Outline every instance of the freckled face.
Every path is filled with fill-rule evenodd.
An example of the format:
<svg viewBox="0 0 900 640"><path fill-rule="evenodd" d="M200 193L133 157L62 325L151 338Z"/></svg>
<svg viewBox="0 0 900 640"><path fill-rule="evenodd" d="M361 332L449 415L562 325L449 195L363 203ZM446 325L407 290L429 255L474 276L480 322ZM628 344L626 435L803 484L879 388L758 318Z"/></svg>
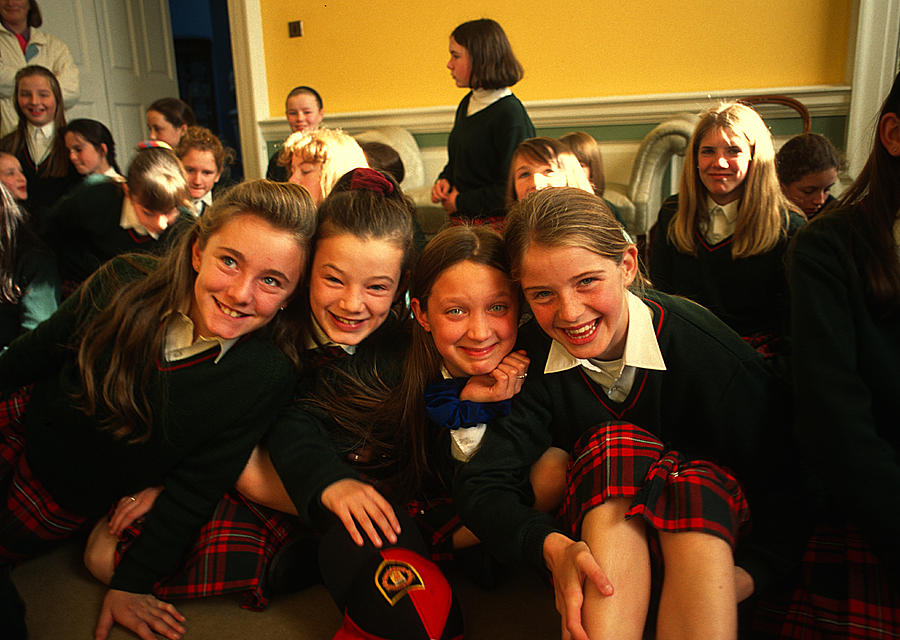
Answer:
<svg viewBox="0 0 900 640"><path fill-rule="evenodd" d="M402 274L403 250L391 242L378 238L361 239L351 234L345 233L320 239L316 245L310 277L310 305L313 316L332 341L346 345L356 345L381 326L397 296Z"/></svg>
<svg viewBox="0 0 900 640"><path fill-rule="evenodd" d="M713 200L722 206L740 198L743 192L743 187L752 159L752 152L748 142L743 136L737 135L729 129L713 128L702 137L697 150L698 173L702 183Z"/></svg>
<svg viewBox="0 0 900 640"><path fill-rule="evenodd" d="M192 265L197 274L189 316L194 323L196 336L236 338L261 328L272 320L281 307L287 303L301 279L304 261L303 251L289 232L274 227L261 218L252 214L244 214L232 219L208 239L204 248L195 242L192 252Z"/></svg>
<svg viewBox="0 0 900 640"><path fill-rule="evenodd" d="M623 256L621 264L581 247L551 246L534 243L526 251L522 260L520 281L525 297L538 323L547 334L561 344L575 357L611 360L621 357L624 351L629 318L626 296L626 288L633 281L637 271L637 254L635 246L630 247Z"/></svg>
<svg viewBox="0 0 900 640"><path fill-rule="evenodd" d="M496 368L502 360L513 348L517 336L518 308L517 299L512 282L505 273L487 265L464 261L445 269L434 282L425 308L418 299L412 299L412 307L417 320L424 329L430 333L448 371L456 377L488 374Z"/></svg>

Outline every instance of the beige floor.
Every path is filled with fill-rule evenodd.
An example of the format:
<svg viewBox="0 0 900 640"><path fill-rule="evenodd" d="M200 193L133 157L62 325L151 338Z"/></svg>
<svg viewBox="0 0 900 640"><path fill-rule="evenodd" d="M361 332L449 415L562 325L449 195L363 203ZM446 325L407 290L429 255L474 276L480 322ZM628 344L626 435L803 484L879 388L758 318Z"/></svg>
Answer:
<svg viewBox="0 0 900 640"><path fill-rule="evenodd" d="M46 556L27 562L13 570L12 577L26 602L30 640L92 639L95 619L104 591L103 587L92 579L80 563L79 550L75 544L69 544ZM324 588L317 585L300 593L276 599L265 612L259 613L240 609L235 600L227 597L183 602L178 605L181 612L188 618L186 640L277 639L329 640L340 625L341 618ZM496 590L486 591L457 576L450 576L464 613L467 640L497 640L559 638L558 622L549 585L532 573L523 573ZM133 639L137 637L119 628L110 635L111 640Z"/></svg>

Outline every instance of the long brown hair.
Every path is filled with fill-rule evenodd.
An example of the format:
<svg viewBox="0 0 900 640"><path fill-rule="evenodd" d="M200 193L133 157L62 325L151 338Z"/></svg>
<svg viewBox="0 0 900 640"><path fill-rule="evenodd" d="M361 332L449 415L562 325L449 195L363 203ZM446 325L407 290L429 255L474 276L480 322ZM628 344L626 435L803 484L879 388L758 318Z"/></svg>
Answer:
<svg viewBox="0 0 900 640"><path fill-rule="evenodd" d="M14 304L19 302L23 293L22 289L16 281L16 267L21 250L19 239L22 233L31 233L25 223L25 215L8 189L0 183L0 301Z"/></svg>
<svg viewBox="0 0 900 640"><path fill-rule="evenodd" d="M440 379L443 360L434 343L433 337L416 322L412 325L410 347L404 362L402 380L393 397L391 409L399 416L399 423L408 445L407 475L411 487L418 488L429 474L424 395L427 384ZM425 247L410 280L410 298L418 300L421 311L425 312L435 282L447 269L466 261L491 267L508 275L509 267L501 236L487 226L463 226L449 227L438 233Z"/></svg>
<svg viewBox="0 0 900 640"><path fill-rule="evenodd" d="M16 129L0 141L3 150L17 156L26 149L28 136L27 129L28 121L19 104L18 97L19 84L22 79L33 76L41 76L47 79L56 102L56 110L54 116L55 132L46 166L40 177L65 177L71 168L68 152L63 137L60 133L66 125L64 105L62 90L56 77L51 70L39 65L30 65L19 69L15 76L13 99L14 108L18 116L18 123Z"/></svg>
<svg viewBox="0 0 900 640"><path fill-rule="evenodd" d="M726 129L746 140L751 150L751 159L743 185L731 250L733 258L751 257L772 250L787 232L787 209L796 209L782 193L775 168L775 153L771 135L761 117L751 108L742 103L721 103L704 112L693 134L687 149L681 177L678 209L667 230L662 230L681 253L695 254L697 249L697 234L701 220L707 218L706 190L701 181L697 164L700 143L706 134L717 129Z"/></svg>
<svg viewBox="0 0 900 640"><path fill-rule="evenodd" d="M880 122L884 116L891 113L900 117L900 74L897 75L879 114L872 151L862 171L832 210L859 204L853 218L855 227L868 246L865 252L864 281L876 305L886 310L900 309L900 264L893 235L893 229L900 204L900 157L889 153L880 139Z"/></svg>
<svg viewBox="0 0 900 640"><path fill-rule="evenodd" d="M86 414L98 417L102 426L118 437L134 442L146 441L152 433L155 412L165 407L152 407L145 392L163 346L169 312L183 308L192 298L196 274L192 264L192 248L196 241L201 248L230 221L241 215L257 216L277 229L290 232L306 256L315 225L315 208L307 192L296 185L259 180L239 184L223 196L181 236L172 250L153 267L148 266L148 258L125 257L128 261L148 275L124 286L109 265L101 268L81 290L81 306L97 304L86 293L99 287L103 291L115 290L109 302L87 322L79 339L77 360L84 388L76 397L76 402ZM295 316L288 309L276 315L269 327L276 342L293 362L297 363Z"/></svg>

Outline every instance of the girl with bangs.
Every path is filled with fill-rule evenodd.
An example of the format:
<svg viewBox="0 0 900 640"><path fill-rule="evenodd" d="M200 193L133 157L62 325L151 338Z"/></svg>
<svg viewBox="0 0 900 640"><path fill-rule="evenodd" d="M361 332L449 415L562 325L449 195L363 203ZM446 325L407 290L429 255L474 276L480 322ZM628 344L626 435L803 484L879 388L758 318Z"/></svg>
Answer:
<svg viewBox="0 0 900 640"><path fill-rule="evenodd" d="M520 143L513 154L509 169L506 191L507 207L533 192L548 187L572 186L593 193L593 187L581 167L576 156L566 144L553 138L545 137L534 137Z"/></svg>
<svg viewBox="0 0 900 640"><path fill-rule="evenodd" d="M752 108L739 103L724 103L703 113L687 149L679 192L664 202L652 233L650 252L650 278L658 290L687 297L707 307L765 355L774 355L786 351L785 339L789 315L784 255L791 237L806 221L781 192L775 167L775 155L771 135L762 119Z"/></svg>
<svg viewBox="0 0 900 640"><path fill-rule="evenodd" d="M645 632L660 638L736 638L738 602L766 587L784 568L781 543L792 507L778 490L789 459L789 445L770 452L765 447L783 431L783 391L758 354L709 311L688 300L647 289L639 268L637 248L597 196L572 188L546 188L515 204L508 215L505 241L511 266L535 319L519 331L519 342L533 362L526 382L507 415L491 423L475 456L457 472L454 498L464 523L502 559L550 570L565 638L642 638ZM527 470L553 444L571 455L563 502L557 518L534 509ZM747 537L748 503L754 508L754 538ZM765 452L768 465L764 470L758 462Z"/></svg>

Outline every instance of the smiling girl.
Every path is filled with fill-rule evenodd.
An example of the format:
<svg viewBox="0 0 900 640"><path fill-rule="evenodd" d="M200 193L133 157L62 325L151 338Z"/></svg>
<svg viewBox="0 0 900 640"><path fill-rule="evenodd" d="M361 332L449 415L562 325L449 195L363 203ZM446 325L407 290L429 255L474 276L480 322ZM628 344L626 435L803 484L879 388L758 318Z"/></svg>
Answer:
<svg viewBox="0 0 900 640"><path fill-rule="evenodd" d="M151 140L138 151L128 170L125 183L106 181L82 185L59 203L45 220L42 232L59 257L64 294L68 294L109 258L128 252L163 253L175 238L170 228L180 219L186 224L191 218L188 187L184 170L174 153L169 149L155 146Z"/></svg>
<svg viewBox="0 0 900 640"><path fill-rule="evenodd" d="M534 365L508 416L491 423L477 455L459 469L455 497L464 522L503 559L527 563L551 570L564 635L580 640L590 637L640 638L657 617L659 637L735 638L738 601L763 584L766 571L779 566L751 548L736 560L733 552L748 515L744 490L764 524L770 507L770 490L780 476L781 451L773 452L764 476L757 462L768 430L779 431L780 396L760 357L712 314L687 300L643 289L636 248L597 195L572 188L547 188L520 201L509 214L505 240L513 273L517 277L536 321L520 330L520 344L526 347ZM551 444L564 448L572 457L561 514L564 525L530 507L526 471ZM740 474L743 488L728 469Z"/></svg>
<svg viewBox="0 0 900 640"><path fill-rule="evenodd" d="M432 189L431 196L433 203L440 203L455 223L500 224L504 216L504 188L514 150L521 141L535 135L533 124L521 102L508 89L520 80L524 73L501 26L490 18L464 22L451 33L449 47L450 57L447 67L458 87L471 89L460 102L447 144L448 161Z"/></svg>
<svg viewBox="0 0 900 640"><path fill-rule="evenodd" d="M23 173L21 165L18 160L14 155L4 152L0 152L0 181L10 192L19 203L23 204L26 200L28 196L27 189L27 179Z"/></svg>
<svg viewBox="0 0 900 640"><path fill-rule="evenodd" d="M40 227L44 217L59 198L76 186L81 179L69 160L69 153L59 132L66 124L60 86L52 72L41 66L32 65L20 69L16 74L16 94L15 108L19 118L17 129L0 140L0 150L13 154L20 162L30 188L29 196L26 205L36 224Z"/></svg>
<svg viewBox="0 0 900 640"><path fill-rule="evenodd" d="M253 447L292 393L296 348L289 335L293 323L283 311L301 280L315 213L308 196L296 187L254 180L237 187L184 234L164 258L129 255L110 261L40 327L14 342L0 357L0 384L5 391L33 383L31 390L13 394L5 412L0 447L7 498L0 506L0 556L7 565L42 552L93 523L120 497L154 484L165 486L138 537L116 568L100 613L95 637L104 639L115 621L148 638L155 632L174 639L184 634L184 617L173 607L149 595L156 581L174 569L198 527L209 517L225 490L233 484Z"/></svg>
<svg viewBox="0 0 900 640"><path fill-rule="evenodd" d="M317 130L324 116L323 101L321 95L313 88L306 86L298 86L291 90L286 98L285 109L285 115L292 134L293 133ZM277 181L287 181L289 174L288 167L280 163L281 149L277 149L271 156L267 167L266 178Z"/></svg>
<svg viewBox="0 0 900 640"><path fill-rule="evenodd" d="M753 345L768 354L787 350L783 340L788 331L788 295L783 257L791 237L806 221L782 193L776 174L771 134L758 114L750 107L737 103L724 103L703 113L687 149L679 193L664 202L652 234L650 251L650 277L657 290L687 297L707 307Z"/></svg>

